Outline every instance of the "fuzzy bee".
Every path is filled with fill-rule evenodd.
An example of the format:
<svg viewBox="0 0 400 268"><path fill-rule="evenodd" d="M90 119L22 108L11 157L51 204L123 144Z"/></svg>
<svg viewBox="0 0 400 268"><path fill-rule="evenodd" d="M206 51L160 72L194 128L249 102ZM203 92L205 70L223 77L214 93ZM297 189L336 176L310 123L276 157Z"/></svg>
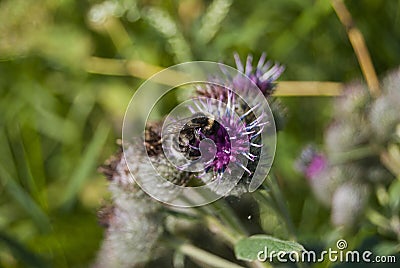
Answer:
<svg viewBox="0 0 400 268"><path fill-rule="evenodd" d="M196 113L191 120L187 121L186 118L183 126L179 130L174 126L170 126L170 134L175 135L174 140L174 145L176 150L184 154L188 159L192 160L196 159L201 156L199 148L199 144L201 140L210 136L217 132L221 125L214 119L209 117L202 113ZM181 126L183 124L175 124Z"/></svg>
<svg viewBox="0 0 400 268"><path fill-rule="evenodd" d="M184 155L190 159L194 159L199 158L201 154L199 150L199 144L201 140L211 135L217 131L220 126L219 126L218 122L211 118L210 118L203 114L199 113L193 119L186 123L180 131L178 137L178 143L179 149Z"/></svg>

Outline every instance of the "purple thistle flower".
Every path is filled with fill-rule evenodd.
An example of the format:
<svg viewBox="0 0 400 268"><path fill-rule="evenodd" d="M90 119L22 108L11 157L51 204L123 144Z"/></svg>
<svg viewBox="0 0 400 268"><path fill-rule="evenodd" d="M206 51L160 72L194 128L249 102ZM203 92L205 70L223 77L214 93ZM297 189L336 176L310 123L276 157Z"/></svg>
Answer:
<svg viewBox="0 0 400 268"><path fill-rule="evenodd" d="M215 145L215 155L213 159L205 163L205 171L199 176L201 177L209 172L213 172L213 178L221 178L224 172L231 172L228 167L229 163L233 163L250 175L252 172L239 161L244 157L251 161L255 161L257 156L250 153L250 147L260 147L263 145L253 142L263 131L263 127L266 123L262 121L263 115L257 118L248 124L243 119L253 110L250 110L239 118L235 116L235 107L236 105L234 92L229 91L226 107L222 107L221 102L210 99L204 100L201 98L195 102L195 107L189 107L190 111L195 115L201 113L205 119L201 120L194 119L198 126L191 130L194 135L191 135L192 139L187 140L186 143L181 145L181 150L187 153L189 157L196 157L200 155L200 150L199 145L201 140L206 139L212 140ZM210 113L214 115L219 115L218 119L208 119L206 115ZM202 120L203 124L199 124Z"/></svg>
<svg viewBox="0 0 400 268"><path fill-rule="evenodd" d="M262 54L256 66L253 66L253 59L252 55L248 55L245 65L240 61L239 55L235 52L234 56L236 64L236 68L242 73L246 75L248 79L243 77L243 75L239 75L232 77L226 70L222 69L226 76L227 77L211 77L210 82L216 84L211 84L204 86L200 86L195 89L200 96L222 100L227 100L227 91L225 87L218 85L226 85L227 88L234 88L235 90L239 90L245 95L249 93L248 91L254 89L254 85L257 86L265 97L272 95L276 86L275 82L283 72L285 68L284 66L277 64L273 64L269 61L266 61L266 53Z"/></svg>
<svg viewBox="0 0 400 268"><path fill-rule="evenodd" d="M200 85L196 86L196 93L201 96L208 98L217 99L215 100L223 101L227 100L228 96L228 89L222 86L215 84L209 83L211 84ZM219 84L223 84L216 78L213 78L209 80Z"/></svg>
<svg viewBox="0 0 400 268"><path fill-rule="evenodd" d="M245 74L262 92L265 97L270 96L274 92L275 86L275 80L277 80L283 72L285 68L281 65L277 64L271 65L273 64L269 61L266 62L266 55L264 52L261 56L256 66L253 66L253 56L248 54L245 64L245 66L241 61L239 56L236 52L234 55L237 69L241 72ZM238 89L242 89L246 90L252 85L249 85L249 81L245 80L241 77L237 77L233 79L233 86Z"/></svg>

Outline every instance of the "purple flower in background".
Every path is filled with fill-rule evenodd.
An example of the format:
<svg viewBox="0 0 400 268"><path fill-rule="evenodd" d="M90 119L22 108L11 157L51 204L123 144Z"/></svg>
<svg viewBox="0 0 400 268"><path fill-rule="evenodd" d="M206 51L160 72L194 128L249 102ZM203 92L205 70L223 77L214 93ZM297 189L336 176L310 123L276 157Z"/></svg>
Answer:
<svg viewBox="0 0 400 268"><path fill-rule="evenodd" d="M306 177L312 179L316 177L318 175L326 168L327 164L327 160L325 156L321 154L315 154L305 171L305 173Z"/></svg>
<svg viewBox="0 0 400 268"><path fill-rule="evenodd" d="M312 180L316 178L326 170L328 165L328 161L325 155L319 152L312 145L308 145L302 152L298 161L297 162L297 167L307 178Z"/></svg>
<svg viewBox="0 0 400 268"><path fill-rule="evenodd" d="M236 52L234 55L237 69L241 72L245 74L262 92L265 97L270 96L274 92L275 86L275 80L278 79L285 69L284 66L277 64L272 65L271 61L266 61L266 55L264 52L261 56L256 66L253 66L253 56L248 54L245 64L242 63L238 54ZM240 76L233 79L233 86L238 89L242 89L246 90L250 87L248 79L245 80Z"/></svg>
<svg viewBox="0 0 400 268"><path fill-rule="evenodd" d="M300 156L296 162L296 168L308 179L308 183L318 201L319 201L327 207L331 207L332 198L338 183L337 170L333 169L328 160L326 156L322 153L318 151L314 145L307 145L302 151Z"/></svg>

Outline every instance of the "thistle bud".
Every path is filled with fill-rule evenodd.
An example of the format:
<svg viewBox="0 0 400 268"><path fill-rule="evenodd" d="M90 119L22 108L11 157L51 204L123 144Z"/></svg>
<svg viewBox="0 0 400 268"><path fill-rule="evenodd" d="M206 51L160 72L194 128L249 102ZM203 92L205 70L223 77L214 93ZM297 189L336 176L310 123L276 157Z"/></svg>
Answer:
<svg viewBox="0 0 400 268"><path fill-rule="evenodd" d="M160 213L161 205L156 201L145 194L133 180L129 172L124 158L120 157L116 165L117 158L113 158L113 164L114 170L108 170L108 174L113 174L108 178L111 180L109 188L112 194L112 205L107 206L108 209L100 211L100 221L103 226L107 227L105 237L98 255L94 267L133 267L146 262L153 257L152 253L157 244L158 239L162 232L162 214Z"/></svg>
<svg viewBox="0 0 400 268"><path fill-rule="evenodd" d="M379 98L374 101L370 110L369 118L374 135L380 143L387 143L394 135L396 127L400 122L400 68L386 76L383 82L383 88L382 93Z"/></svg>
<svg viewBox="0 0 400 268"><path fill-rule="evenodd" d="M347 182L347 183L340 185L335 192L333 196L332 203L332 212L331 217L332 223L336 226L342 226L346 228L350 228L354 226L363 213L369 197L369 188L366 184Z"/></svg>

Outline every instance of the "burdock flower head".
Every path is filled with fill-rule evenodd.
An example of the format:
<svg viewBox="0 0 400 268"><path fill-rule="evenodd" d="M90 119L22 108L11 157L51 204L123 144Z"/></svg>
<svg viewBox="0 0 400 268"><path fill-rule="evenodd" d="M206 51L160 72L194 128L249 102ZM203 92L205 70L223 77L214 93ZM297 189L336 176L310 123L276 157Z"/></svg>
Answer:
<svg viewBox="0 0 400 268"><path fill-rule="evenodd" d="M238 54L236 53L234 54L236 65L238 70L243 73L260 89L264 96L270 96L274 91L276 85L275 82L280 76L283 72L285 68L281 65L277 64L273 64L269 61L266 61L266 55L264 52L261 56L256 66L254 66L253 61L253 56L248 54L245 64L242 63ZM236 88L240 88L246 90L250 87L248 80L241 79L240 77L233 78L233 86Z"/></svg>
<svg viewBox="0 0 400 268"><path fill-rule="evenodd" d="M362 83L352 83L346 86L342 96L338 97L334 104L334 119L325 132L324 144L326 156L322 157L306 148L302 155L303 163L301 170L307 178L311 178L310 185L318 199L323 203L331 207L331 218L334 225L349 227L356 225L356 221L363 213L369 200L369 192L377 185L386 185L395 179L395 172L389 170L390 166L382 162L382 151L385 146L394 146L398 141L395 134L396 130L400 125L400 109L398 104L400 100L400 70L391 73L383 80L381 94L375 98L370 96L367 86Z"/></svg>
<svg viewBox="0 0 400 268"><path fill-rule="evenodd" d="M241 61L239 56L236 52L234 56L237 70L246 76L246 78L240 74L233 77L223 69L221 70L226 73L226 77L212 77L209 82L215 82L215 85L202 86L197 88L197 93L201 96L226 100L227 94L226 88L233 88L237 90L242 94L252 94L248 91L254 90L254 85L260 90L265 97L268 97L272 95L276 87L276 81L284 71L285 67L276 63L274 64L270 61L266 61L266 53L262 54L257 64L254 65L252 55L248 55L245 63Z"/></svg>
<svg viewBox="0 0 400 268"><path fill-rule="evenodd" d="M336 190L332 199L332 208L331 219L332 223L336 226L350 227L356 225L357 221L362 215L364 211L369 198L369 193L370 191L368 185L360 183L356 183L351 181L343 184L339 186L337 190Z"/></svg>
<svg viewBox="0 0 400 268"><path fill-rule="evenodd" d="M277 64L273 65L270 61L266 61L266 54L262 55L257 64L253 66L252 56L248 56L244 65L236 53L235 58L238 72L230 71L224 65L220 65L220 75L209 76L209 83L195 84L196 94L193 99L193 103L189 108L193 118L184 125L179 136L179 151L184 154L187 159L196 160L207 155L214 155L204 163L204 171L197 175L205 182L216 179L221 180L224 173L231 174L233 168L243 171L243 175L237 186L231 193L239 194L238 189L250 182L257 167L266 163L259 163L261 149L264 145L261 136L266 126L271 126L273 119L266 114L260 104L263 100L256 101L259 96L270 97L275 87L275 81L282 73L285 68ZM213 145L202 143L209 140ZM276 104L275 107L282 107Z"/></svg>
<svg viewBox="0 0 400 268"><path fill-rule="evenodd" d="M315 179L319 176L326 170L328 166L328 162L326 156L320 152L318 152L314 145L307 145L309 146L305 147L301 153L300 158L297 160L296 167L299 171L303 172L306 177L311 180Z"/></svg>
<svg viewBox="0 0 400 268"><path fill-rule="evenodd" d="M308 180L308 182L316 198L323 204L328 207L330 206L333 194L336 188L337 182L337 178L335 175L335 170L332 169L325 154L319 151L318 150L315 145L307 145L303 150L299 158L296 162L296 169L304 174L304 175Z"/></svg>
<svg viewBox="0 0 400 268"><path fill-rule="evenodd" d="M110 190L113 200L101 214L101 224L107 227L106 236L99 253L95 267L134 267L142 265L152 258L158 247L158 242L164 231L164 207L161 202L172 205L183 206L191 206L216 200L209 200L208 196L219 198L229 194L241 194L250 189L250 181L264 165L268 173L275 149L275 124L265 98L253 98L253 96L267 97L272 93L275 79L282 73L283 68L277 65L271 67L270 63L266 63L264 54L255 68L251 67L252 61L249 56L245 67L236 59L241 75L229 77L215 64L215 70L219 71L221 77L210 79L209 83L197 85L197 93L190 101L192 105L184 105L184 113L175 115L171 112L164 120L148 123L146 118L142 119L137 110L138 105L134 105L135 109L127 108L127 115L133 115L132 120L125 120L122 145L124 154L120 153L102 169L110 181ZM197 189L202 187L207 190L199 193L196 200ZM271 140L263 140L266 135L271 133ZM182 194L189 188L196 188L188 190L191 195ZM144 123L138 130L136 122ZM232 68L233 75L239 73ZM268 160L262 161L267 154ZM190 169L194 163L196 169ZM208 195L205 199L201 193ZM162 202L154 201L152 197ZM248 76L246 80L243 73Z"/></svg>
<svg viewBox="0 0 400 268"><path fill-rule="evenodd" d="M202 140L209 139L214 143L215 147L209 147L204 149L205 153L210 152L214 149L215 156L205 163L204 173L199 176L203 176L207 173L211 172L213 178L221 178L224 172L232 172L227 166L231 163L245 171L249 176L253 172L243 164L241 160L244 156L248 161L254 161L258 156L251 154L251 147L258 148L263 145L256 142L256 138L262 133L264 125L268 123L263 120L263 116L256 118L250 123L246 123L243 119L253 111L249 110L244 114L239 117L235 114L236 99L234 92L228 91L228 101L226 105L222 105L222 102L215 100L198 98L195 107L190 107L191 112L195 115L201 115L188 124L192 127L187 126L181 131L180 142L180 148L189 158L198 157L200 154L200 145ZM220 115L213 118L206 115Z"/></svg>
<svg viewBox="0 0 400 268"><path fill-rule="evenodd" d="M160 212L162 208L160 203L154 201L142 191L138 185L134 183L132 177L129 172L126 162L120 151L105 164L100 170L106 175L110 182L109 189L112 196L112 202L98 212L100 224L107 228L105 234L105 238L102 244L95 263L93 267L99 268L114 267L137 267L141 265L154 257L154 253L157 247L157 242L163 231L162 225L163 217ZM130 153L127 158L128 161L133 161L140 162L140 156Z"/></svg>
<svg viewBox="0 0 400 268"><path fill-rule="evenodd" d="M383 81L383 87L382 94L372 103L369 115L369 119L371 123L371 128L374 135L381 144L385 144L392 140L393 140L396 129L400 124L400 68L395 71L390 73Z"/></svg>

